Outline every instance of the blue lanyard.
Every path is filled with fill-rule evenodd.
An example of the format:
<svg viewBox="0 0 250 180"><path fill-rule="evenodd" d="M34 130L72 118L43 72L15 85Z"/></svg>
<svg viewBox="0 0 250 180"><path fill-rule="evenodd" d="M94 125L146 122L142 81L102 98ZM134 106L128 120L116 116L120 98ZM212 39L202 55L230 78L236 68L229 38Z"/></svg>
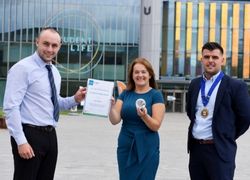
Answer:
<svg viewBox="0 0 250 180"><path fill-rule="evenodd" d="M203 77L202 79L200 87L201 89L201 94L202 102L204 106L205 107L208 103L211 95L213 91L224 75L225 74L221 71L217 78L215 80L208 92L207 96L205 96L205 80Z"/></svg>

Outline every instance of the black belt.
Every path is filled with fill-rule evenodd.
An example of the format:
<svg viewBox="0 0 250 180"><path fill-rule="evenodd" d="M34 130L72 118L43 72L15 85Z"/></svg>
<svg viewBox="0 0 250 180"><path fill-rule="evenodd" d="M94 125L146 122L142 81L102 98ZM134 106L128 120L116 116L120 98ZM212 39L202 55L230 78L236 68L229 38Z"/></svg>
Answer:
<svg viewBox="0 0 250 180"><path fill-rule="evenodd" d="M23 124L22 123L23 127L27 127L32 128L45 132L52 132L56 129L54 127L50 125L46 126L38 126L30 124Z"/></svg>
<svg viewBox="0 0 250 180"><path fill-rule="evenodd" d="M201 144L214 144L214 143L213 139L206 140L202 139L197 139L193 138L192 140L194 143Z"/></svg>

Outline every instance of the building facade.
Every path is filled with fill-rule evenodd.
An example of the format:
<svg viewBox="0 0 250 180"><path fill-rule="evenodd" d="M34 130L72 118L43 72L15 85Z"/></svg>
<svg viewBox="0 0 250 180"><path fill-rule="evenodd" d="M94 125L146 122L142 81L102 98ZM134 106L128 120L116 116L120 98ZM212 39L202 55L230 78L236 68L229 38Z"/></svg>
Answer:
<svg viewBox="0 0 250 180"><path fill-rule="evenodd" d="M162 89L181 90L180 96L182 108L189 80L201 74L202 70L200 62L202 45L208 41L216 41L222 44L225 51L226 62L223 70L228 75L246 80L250 80L250 1L229 1L197 0L193 1L183 0L96 0L0 0L0 108L2 105L7 73L11 66L21 59L32 54L36 50L35 39L42 28L47 26L54 27L62 34L62 47L54 62L58 68L62 77L62 87L61 92L62 96L72 95L79 86L85 86L87 78L93 78L113 81L118 80L127 81L127 72L130 62L139 55L148 57L153 65ZM182 79L184 83L170 84L168 79Z"/></svg>
<svg viewBox="0 0 250 180"><path fill-rule="evenodd" d="M55 27L61 33L62 39L62 46L56 59L55 63L59 70L62 77L62 87L61 94L64 96L72 95L80 85L85 86L86 78L92 78L108 80L119 80L126 81L126 74L129 63L138 56L139 29L140 21L140 1L136 0L122 0L118 1L110 0L101 1L95 0L6 0L0 0L0 96L0 107L2 106L4 89L6 81L7 73L11 66L21 59L32 54L36 50L35 39L40 31L44 27Z"/></svg>
<svg viewBox="0 0 250 180"><path fill-rule="evenodd" d="M250 1L164 1L163 8L163 20L162 43L162 63L161 76L183 76L189 78L191 78L201 74L202 70L200 63L202 45L208 41L215 41L221 44L225 51L225 58L226 60L224 68L225 73L231 76L248 80L250 77Z"/></svg>

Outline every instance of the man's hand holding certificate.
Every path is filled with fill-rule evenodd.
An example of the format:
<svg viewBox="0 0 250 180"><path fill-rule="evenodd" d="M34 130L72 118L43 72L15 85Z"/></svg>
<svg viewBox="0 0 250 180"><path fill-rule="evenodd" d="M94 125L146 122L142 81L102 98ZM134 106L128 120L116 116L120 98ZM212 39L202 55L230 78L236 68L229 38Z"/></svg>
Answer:
<svg viewBox="0 0 250 180"><path fill-rule="evenodd" d="M110 109L112 94L113 94L114 82L105 81L101 80L92 79L88 79L87 86L87 92L84 105L83 112L84 114L88 114L102 116L107 117L109 113Z"/></svg>

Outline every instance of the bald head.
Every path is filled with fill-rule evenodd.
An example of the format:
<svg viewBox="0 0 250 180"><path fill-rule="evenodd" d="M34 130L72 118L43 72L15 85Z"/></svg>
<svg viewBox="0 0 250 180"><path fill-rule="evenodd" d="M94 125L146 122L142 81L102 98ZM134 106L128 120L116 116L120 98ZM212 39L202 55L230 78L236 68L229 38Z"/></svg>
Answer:
<svg viewBox="0 0 250 180"><path fill-rule="evenodd" d="M50 27L46 27L42 29L39 34L37 38L38 38L43 35L46 31L49 31L56 34L60 37L60 44L61 42L61 36L59 32L59 31L54 28Z"/></svg>

